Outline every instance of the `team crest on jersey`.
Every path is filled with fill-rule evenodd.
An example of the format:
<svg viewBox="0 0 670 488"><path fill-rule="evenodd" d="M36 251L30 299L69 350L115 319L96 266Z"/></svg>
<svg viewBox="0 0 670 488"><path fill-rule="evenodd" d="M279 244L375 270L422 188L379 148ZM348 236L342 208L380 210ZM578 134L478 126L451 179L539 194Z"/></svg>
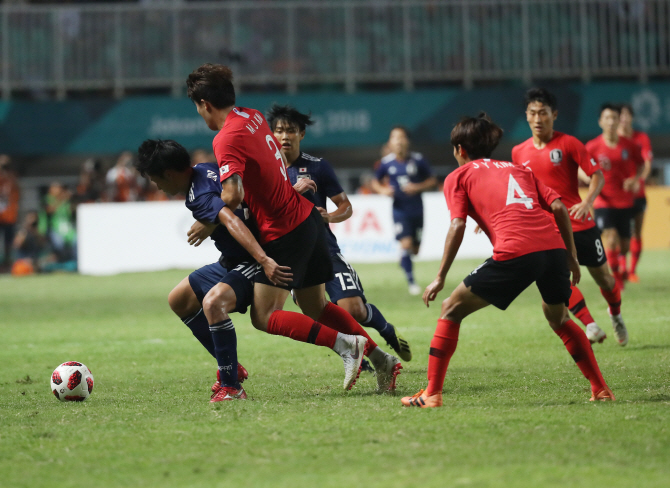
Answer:
<svg viewBox="0 0 670 488"><path fill-rule="evenodd" d="M412 161L411 161L407 163L406 167L406 171L408 175L412 176L416 174L417 173L417 169L416 164Z"/></svg>
<svg viewBox="0 0 670 488"><path fill-rule="evenodd" d="M228 172L229 170L229 165L225 165L220 167L220 175L222 176Z"/></svg>
<svg viewBox="0 0 670 488"><path fill-rule="evenodd" d="M553 149L550 153L550 159L553 164L557 166L561 164L562 158L562 151L559 149Z"/></svg>
<svg viewBox="0 0 670 488"><path fill-rule="evenodd" d="M217 176L215 172L210 170L207 170L207 178L209 178L215 181L217 181Z"/></svg>
<svg viewBox="0 0 670 488"><path fill-rule="evenodd" d="M305 173L307 172L307 168L306 167L302 167L298 169L298 172L301 173Z"/></svg>
<svg viewBox="0 0 670 488"><path fill-rule="evenodd" d="M624 149L621 153L621 156L623 160L627 160L629 155L628 151Z"/></svg>
<svg viewBox="0 0 670 488"><path fill-rule="evenodd" d="M611 169L611 161L606 156L600 155L598 158L600 166L603 170L608 171Z"/></svg>
<svg viewBox="0 0 670 488"><path fill-rule="evenodd" d="M397 169L395 167L391 166L388 171L390 173L388 174L394 175L397 171Z"/></svg>

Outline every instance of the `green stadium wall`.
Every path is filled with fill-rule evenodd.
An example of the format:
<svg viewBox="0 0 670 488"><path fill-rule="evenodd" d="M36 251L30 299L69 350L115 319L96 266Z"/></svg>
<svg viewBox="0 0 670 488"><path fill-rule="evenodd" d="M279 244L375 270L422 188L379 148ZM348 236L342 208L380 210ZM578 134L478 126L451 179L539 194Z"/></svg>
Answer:
<svg viewBox="0 0 670 488"><path fill-rule="evenodd" d="M304 148L358 147L380 145L387 139L389 127L402 123L413 132L415 142L431 144L447 143L449 130L461 116L474 114L481 110L487 111L505 130L507 141L520 141L530 136L523 109L524 87L498 87L467 90L454 88L394 92L322 93L291 95L280 93L266 95L244 94L238 96L238 105L266 111L273 103L290 103L302 111L311 112L316 122L304 144ZM0 102L0 152L20 156L39 156L53 154L110 154L135 149L146 138L176 139L190 150L197 148L209 148L214 134L203 124L190 100L183 98L157 97L130 97L122 100L76 100L57 102L15 101ZM629 82L545 85L557 95L559 102L559 116L556 128L585 140L598 134L597 118L599 105L607 101L631 103L635 109L637 126L653 135L670 134L670 82L653 82L645 85Z"/></svg>

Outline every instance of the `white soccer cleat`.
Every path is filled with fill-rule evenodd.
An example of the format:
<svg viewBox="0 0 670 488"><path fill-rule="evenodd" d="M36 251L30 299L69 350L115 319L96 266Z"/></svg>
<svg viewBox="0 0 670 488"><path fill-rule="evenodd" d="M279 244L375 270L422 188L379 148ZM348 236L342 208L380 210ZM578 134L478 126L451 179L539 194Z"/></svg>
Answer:
<svg viewBox="0 0 670 488"><path fill-rule="evenodd" d="M627 345L628 341L628 333L621 314L616 315L612 315L608 306L608 314L610 317L614 331L615 337L619 345L623 346Z"/></svg>
<svg viewBox="0 0 670 488"><path fill-rule="evenodd" d="M588 324L586 327L585 333L591 344L598 343L602 343L607 337L605 332L595 323Z"/></svg>
<svg viewBox="0 0 670 488"><path fill-rule="evenodd" d="M360 373L366 345L368 340L365 337L356 335L357 336L338 333L335 345L332 349L339 354L343 360L345 371L345 375L343 387L345 391L351 389L355 383Z"/></svg>
<svg viewBox="0 0 670 488"><path fill-rule="evenodd" d="M396 378L401 373L402 365L396 356L386 353L385 352L383 357L374 363L377 381L377 391L381 393L386 392L394 392L396 388Z"/></svg>
<svg viewBox="0 0 670 488"><path fill-rule="evenodd" d="M415 283L411 283L408 288L408 290L409 294L413 296L417 296L421 294L421 289L419 285Z"/></svg>

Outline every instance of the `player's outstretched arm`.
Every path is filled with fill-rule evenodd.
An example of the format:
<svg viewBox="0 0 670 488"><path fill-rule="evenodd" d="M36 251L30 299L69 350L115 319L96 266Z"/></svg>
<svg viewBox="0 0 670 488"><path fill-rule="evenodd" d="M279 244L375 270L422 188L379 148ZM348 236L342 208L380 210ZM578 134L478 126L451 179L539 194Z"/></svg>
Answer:
<svg viewBox="0 0 670 488"><path fill-rule="evenodd" d="M601 170L598 169L591 175L587 197L581 202L571 207L569 211L570 215L575 219L583 221L590 215L591 209L596 198L601 191L605 183L604 176Z"/></svg>
<svg viewBox="0 0 670 488"><path fill-rule="evenodd" d="M426 287L423 296L423 300L427 307L429 307L429 302L434 301L438 293L443 289L446 276L461 245L465 231L466 225L466 221L461 218L454 218L451 222L445 242L443 255L438 274L434 281Z"/></svg>
<svg viewBox="0 0 670 488"><path fill-rule="evenodd" d="M568 253L568 265L569 269L572 274L572 284L575 285L580 282L581 273L577 257L573 234L568 212L565 206L560 199L556 198L551 204L551 209Z"/></svg>
<svg viewBox="0 0 670 488"><path fill-rule="evenodd" d="M217 223L209 223L196 220L187 233L188 241L189 245L197 247L209 237L214 231L219 224Z"/></svg>
<svg viewBox="0 0 670 488"><path fill-rule="evenodd" d="M417 194L426 191L434 189L438 183L436 177L430 176L425 180L421 182L415 183L410 182L405 185L402 189L406 194L411 195Z"/></svg>
<svg viewBox="0 0 670 488"><path fill-rule="evenodd" d="M383 185L377 178L373 178L370 183L371 188L375 193L385 195L393 198L395 192L392 186L388 185Z"/></svg>

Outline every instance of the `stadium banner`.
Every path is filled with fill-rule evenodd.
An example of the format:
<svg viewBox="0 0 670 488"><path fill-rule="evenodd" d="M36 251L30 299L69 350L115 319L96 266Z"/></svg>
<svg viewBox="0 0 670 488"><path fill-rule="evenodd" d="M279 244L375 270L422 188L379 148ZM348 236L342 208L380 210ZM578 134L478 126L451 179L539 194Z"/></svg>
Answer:
<svg viewBox="0 0 670 488"><path fill-rule="evenodd" d="M380 145L387 140L390 127L400 122L411 130L417 143L444 143L453 124L460 116L485 110L502 126L510 142L520 142L530 136L524 112L524 87L493 87L466 90L460 88L428 89L379 93L360 92L352 94L327 92L307 94L240 94L237 101L239 105L266 111L273 103L291 104L302 111L311 113L316 123L309 128L310 135L302 144L304 149L348 146L353 147ZM147 138L175 139L190 150L198 148L210 149L214 133L207 128L189 98L153 97L130 97L120 100L0 101L0 152L20 156L34 156L56 154L111 154L135 149ZM630 102L635 109L637 126L653 135L670 134L670 81L658 81L644 85L634 82L566 83L545 85L557 95L560 107L555 129L572 134L583 140L591 138L601 133L597 125L598 108L605 101Z"/></svg>
<svg viewBox="0 0 670 488"><path fill-rule="evenodd" d="M77 209L78 265L80 273L91 275L106 275L127 272L154 271L172 269L195 269L218 260L219 254L210 239L197 248L187 245L186 234L194 220L182 202L168 202L153 202L82 204ZM332 226L344 256L350 263L396 262L399 257L399 246L395 240L390 198L377 195L351 195L353 216L345 222ZM440 260L450 220L442 192L432 192L423 194L425 212L423 240L419 260ZM458 258L486 258L492 255L492 245L484 234L474 234L475 223L469 220Z"/></svg>

